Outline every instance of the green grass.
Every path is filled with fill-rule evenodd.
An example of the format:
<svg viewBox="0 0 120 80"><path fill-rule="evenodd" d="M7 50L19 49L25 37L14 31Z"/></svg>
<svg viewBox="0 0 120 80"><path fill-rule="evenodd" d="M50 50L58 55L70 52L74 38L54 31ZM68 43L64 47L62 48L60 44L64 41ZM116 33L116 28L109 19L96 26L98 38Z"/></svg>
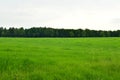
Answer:
<svg viewBox="0 0 120 80"><path fill-rule="evenodd" d="M120 80L120 38L0 38L0 80Z"/></svg>

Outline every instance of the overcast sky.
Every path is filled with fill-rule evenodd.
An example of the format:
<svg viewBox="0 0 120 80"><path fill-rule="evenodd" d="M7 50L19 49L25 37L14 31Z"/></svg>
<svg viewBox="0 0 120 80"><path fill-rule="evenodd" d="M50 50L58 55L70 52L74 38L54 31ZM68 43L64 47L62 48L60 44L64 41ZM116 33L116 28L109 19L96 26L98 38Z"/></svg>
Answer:
<svg viewBox="0 0 120 80"><path fill-rule="evenodd" d="M80 28L85 29L85 28L101 30L115 30L120 29L120 0L0 0L0 26L7 27L23 27L27 28L35 26L39 27L40 26L44 26L56 28L72 28L76 29Z"/></svg>

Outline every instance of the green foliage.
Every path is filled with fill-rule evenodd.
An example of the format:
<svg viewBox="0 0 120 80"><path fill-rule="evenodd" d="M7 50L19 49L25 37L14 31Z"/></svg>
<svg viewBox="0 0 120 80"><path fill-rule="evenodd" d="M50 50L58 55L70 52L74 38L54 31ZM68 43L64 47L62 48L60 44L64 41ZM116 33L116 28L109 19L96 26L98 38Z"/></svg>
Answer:
<svg viewBox="0 0 120 80"><path fill-rule="evenodd" d="M57 38L0 38L0 80L119 80L120 78L120 42L120 38L61 38L63 39Z"/></svg>
<svg viewBox="0 0 120 80"><path fill-rule="evenodd" d="M84 30L80 29L75 30L73 29L56 29L43 27L43 28L41 27L37 28L35 27L27 29L21 28L16 28L12 27L14 28L8 28L10 29L2 28L1 26L0 31L0 37L120 37L120 30L114 31L104 31L98 30L100 31L95 30L91 30L87 29Z"/></svg>

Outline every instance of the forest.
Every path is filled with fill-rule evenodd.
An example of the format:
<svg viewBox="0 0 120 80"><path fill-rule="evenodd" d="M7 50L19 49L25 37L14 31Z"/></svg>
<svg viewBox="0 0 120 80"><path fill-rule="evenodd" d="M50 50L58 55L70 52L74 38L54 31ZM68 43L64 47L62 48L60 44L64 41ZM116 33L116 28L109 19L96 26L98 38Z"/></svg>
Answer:
<svg viewBox="0 0 120 80"><path fill-rule="evenodd" d="M108 30L110 31L98 30L82 29L58 29L46 27L33 27L28 29L22 28L24 27L18 28L11 27L7 29L7 28L0 27L0 37L120 37L120 30L112 31Z"/></svg>

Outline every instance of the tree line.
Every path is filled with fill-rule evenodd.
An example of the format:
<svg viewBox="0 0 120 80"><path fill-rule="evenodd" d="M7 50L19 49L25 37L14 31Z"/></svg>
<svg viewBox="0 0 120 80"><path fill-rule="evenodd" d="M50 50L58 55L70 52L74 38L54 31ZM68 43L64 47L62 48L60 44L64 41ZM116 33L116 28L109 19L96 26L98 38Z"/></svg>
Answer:
<svg viewBox="0 0 120 80"><path fill-rule="evenodd" d="M0 37L120 37L120 30L112 31L95 30L85 29L86 30L80 29L57 29L51 28L41 27L37 28L39 27L34 27L27 29L22 28L24 27L18 28L16 28L12 27L8 29L1 27L0 28Z"/></svg>

